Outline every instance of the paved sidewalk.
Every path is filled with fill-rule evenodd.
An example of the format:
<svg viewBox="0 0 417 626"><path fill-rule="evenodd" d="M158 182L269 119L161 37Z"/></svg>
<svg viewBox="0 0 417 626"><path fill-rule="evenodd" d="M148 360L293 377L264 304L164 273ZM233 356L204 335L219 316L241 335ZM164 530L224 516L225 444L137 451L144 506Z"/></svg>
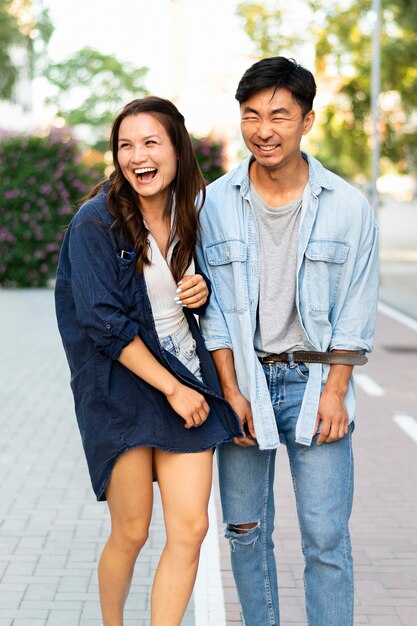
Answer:
<svg viewBox="0 0 417 626"><path fill-rule="evenodd" d="M73 402L69 387L69 372L55 322L52 290L0 290L1 361L0 372L0 626L97 626L101 625L97 588L96 570L99 555L108 533L108 517L105 503L96 503L90 482L73 411ZM149 542L140 556L126 610L126 626L144 626L148 624L150 585L164 539L164 533L158 490L155 490L156 503ZM184 626L194 625L193 601L183 622Z"/></svg>
<svg viewBox="0 0 417 626"><path fill-rule="evenodd" d="M105 504L96 502L91 488L75 419L68 381L69 375L54 317L52 292L48 290L0 290L0 318L2 355L0 366L0 626L100 626L96 574L97 561L108 532L108 518ZM369 396L360 387L358 423L354 439L356 460L356 493L352 525L355 559L356 587L356 625L379 626L417 626L417 444L400 430L392 418L400 412L417 418L417 388L415 383L417 344L417 332L383 315L379 316L376 349L364 371L384 390L384 396ZM277 467L277 531L275 536L280 575L281 626L305 626L301 550L293 497L285 450L280 448ZM212 523L210 540L220 542L205 549L200 579L182 626L241 626L242 622L230 568L227 543L221 537L221 525ZM156 503L149 543L139 558L126 613L126 626L148 626L150 582L165 538L157 490ZM216 553L220 544L223 589L217 588ZM227 619L221 618L224 606Z"/></svg>
<svg viewBox="0 0 417 626"><path fill-rule="evenodd" d="M365 367L359 371L378 386L369 385L368 393L358 384L358 413L354 439L355 467L355 495L351 526L355 574L355 626L417 626L417 443L400 429L393 418L406 415L414 425L414 433L417 438L417 388L416 384L417 362L417 321L414 330L381 313L378 318L375 349ZM276 528L274 539L279 570L281 626L306 626L303 579L303 564L295 505L285 447L278 450L275 488L276 500ZM232 584L228 589L228 615L227 626L241 626L242 622L235 590ZM222 552L222 565L225 585L231 585L228 551L224 545Z"/></svg>

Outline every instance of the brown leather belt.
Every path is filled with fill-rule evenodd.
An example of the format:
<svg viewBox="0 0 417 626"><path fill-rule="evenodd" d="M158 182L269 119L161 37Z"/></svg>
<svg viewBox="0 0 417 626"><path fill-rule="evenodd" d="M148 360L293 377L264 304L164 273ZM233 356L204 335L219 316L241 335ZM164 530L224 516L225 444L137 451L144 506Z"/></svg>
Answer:
<svg viewBox="0 0 417 626"><path fill-rule="evenodd" d="M332 364L357 365L364 365L368 360L364 351L352 352L333 352L303 351L296 351L291 353L271 354L258 358L262 364L272 364L278 362L293 362Z"/></svg>

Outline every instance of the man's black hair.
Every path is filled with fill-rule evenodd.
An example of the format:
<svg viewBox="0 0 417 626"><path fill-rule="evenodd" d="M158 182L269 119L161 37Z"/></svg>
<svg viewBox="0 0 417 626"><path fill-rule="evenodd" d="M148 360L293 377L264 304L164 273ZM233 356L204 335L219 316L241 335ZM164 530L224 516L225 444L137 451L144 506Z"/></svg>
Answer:
<svg viewBox="0 0 417 626"><path fill-rule="evenodd" d="M275 90L279 88L285 88L289 90L298 104L300 105L304 115L312 109L314 99L316 92L316 85L313 74L308 70L299 65L295 60L280 56L276 56L262 59L251 66L244 74L239 82L235 97L240 104L246 102L253 94L264 89L272 88Z"/></svg>

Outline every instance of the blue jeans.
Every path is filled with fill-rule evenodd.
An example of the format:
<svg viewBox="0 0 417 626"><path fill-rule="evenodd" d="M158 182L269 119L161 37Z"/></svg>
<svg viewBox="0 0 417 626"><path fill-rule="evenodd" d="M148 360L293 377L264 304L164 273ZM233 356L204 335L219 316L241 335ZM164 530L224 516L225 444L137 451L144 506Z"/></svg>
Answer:
<svg viewBox="0 0 417 626"><path fill-rule="evenodd" d="M174 355L201 381L202 381L199 358L196 349L196 342L192 335L186 318L184 317L178 329L172 334L159 339L162 347L169 352Z"/></svg>
<svg viewBox="0 0 417 626"><path fill-rule="evenodd" d="M304 578L308 626L353 626L353 568L348 523L352 507L353 481L352 428L343 439L333 443L317 446L315 437L310 447L295 443L295 427L308 375L308 368L302 364L279 363L264 366L281 441L286 445L295 493L302 545L305 561ZM227 527L225 535L230 541L232 567L246 626L279 626L278 578L272 538L275 514L273 486L276 450L260 451L258 446L242 447L228 443L218 447L218 457L223 515ZM248 530L237 532L235 527L242 524L256 524Z"/></svg>

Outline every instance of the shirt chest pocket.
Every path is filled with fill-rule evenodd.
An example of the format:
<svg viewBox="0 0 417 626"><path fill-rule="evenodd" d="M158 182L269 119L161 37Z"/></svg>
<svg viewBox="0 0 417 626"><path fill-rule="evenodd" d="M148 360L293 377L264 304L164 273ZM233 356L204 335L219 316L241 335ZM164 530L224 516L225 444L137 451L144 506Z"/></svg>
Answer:
<svg viewBox="0 0 417 626"><path fill-rule="evenodd" d="M340 283L343 276L344 265L348 256L350 245L348 242L344 241L328 239L310 241L305 252L305 274L307 298L309 308L312 313L328 313L335 303Z"/></svg>
<svg viewBox="0 0 417 626"><path fill-rule="evenodd" d="M217 299L222 309L228 313L241 313L247 310L248 304L248 292L246 266L247 254L247 244L241 240L233 239L227 239L211 244L206 247L207 260L211 270L214 288Z"/></svg>

